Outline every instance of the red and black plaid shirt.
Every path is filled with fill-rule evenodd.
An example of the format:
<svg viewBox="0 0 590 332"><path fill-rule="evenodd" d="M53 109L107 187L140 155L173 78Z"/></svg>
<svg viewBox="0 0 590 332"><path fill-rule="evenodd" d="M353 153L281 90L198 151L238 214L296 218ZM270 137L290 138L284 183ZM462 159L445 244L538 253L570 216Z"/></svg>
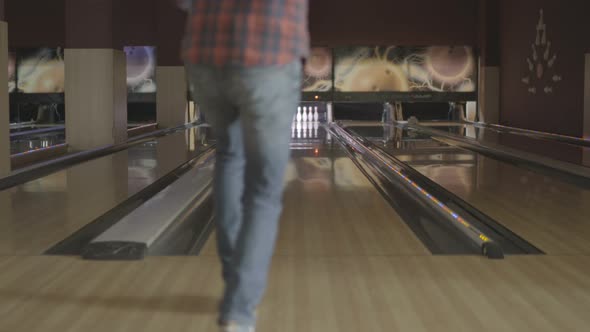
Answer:
<svg viewBox="0 0 590 332"><path fill-rule="evenodd" d="M184 43L184 58L188 63L221 66L231 65L248 67L286 64L308 55L309 48L309 37L307 25L308 0L192 0L192 6Z"/></svg>

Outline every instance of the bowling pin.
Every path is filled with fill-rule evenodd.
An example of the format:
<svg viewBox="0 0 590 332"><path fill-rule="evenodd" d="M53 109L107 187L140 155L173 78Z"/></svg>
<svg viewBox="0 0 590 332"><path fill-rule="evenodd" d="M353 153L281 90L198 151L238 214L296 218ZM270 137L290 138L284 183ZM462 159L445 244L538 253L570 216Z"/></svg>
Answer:
<svg viewBox="0 0 590 332"><path fill-rule="evenodd" d="M307 108L305 107L303 107L302 121L305 122L306 122L308 118L307 115Z"/></svg>
<svg viewBox="0 0 590 332"><path fill-rule="evenodd" d="M296 117L297 122L300 122L302 119L301 111L301 107L298 107L298 109Z"/></svg>
<svg viewBox="0 0 590 332"><path fill-rule="evenodd" d="M303 137L304 139L307 138L307 123L305 122L304 121L302 125L303 129Z"/></svg>
<svg viewBox="0 0 590 332"><path fill-rule="evenodd" d="M318 111L318 107L316 106L314 110L313 120L316 122L318 121L319 117Z"/></svg>
<svg viewBox="0 0 590 332"><path fill-rule="evenodd" d="M292 136L290 137L294 138L295 136L296 123L294 122L292 122Z"/></svg>
<svg viewBox="0 0 590 332"><path fill-rule="evenodd" d="M297 138L301 138L301 128L302 130L301 122L297 122Z"/></svg>
<svg viewBox="0 0 590 332"><path fill-rule="evenodd" d="M314 138L317 138L318 136L318 132L319 124L316 120L316 122L314 122Z"/></svg>

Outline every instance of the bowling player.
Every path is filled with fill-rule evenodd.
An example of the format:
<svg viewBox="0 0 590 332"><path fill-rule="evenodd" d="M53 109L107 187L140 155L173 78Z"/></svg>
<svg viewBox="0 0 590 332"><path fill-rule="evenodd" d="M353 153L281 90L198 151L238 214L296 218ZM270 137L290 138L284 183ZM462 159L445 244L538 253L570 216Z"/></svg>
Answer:
<svg viewBox="0 0 590 332"><path fill-rule="evenodd" d="M218 250L222 263L225 288L220 308L219 322L221 331L255 331L255 311L262 299L267 283L267 276L274 249L282 206L283 178L289 158L290 128L295 111L299 103L302 67L302 60L309 52L307 24L307 0L180 0L189 13L183 54L193 97L214 129L217 145L214 189Z"/></svg>

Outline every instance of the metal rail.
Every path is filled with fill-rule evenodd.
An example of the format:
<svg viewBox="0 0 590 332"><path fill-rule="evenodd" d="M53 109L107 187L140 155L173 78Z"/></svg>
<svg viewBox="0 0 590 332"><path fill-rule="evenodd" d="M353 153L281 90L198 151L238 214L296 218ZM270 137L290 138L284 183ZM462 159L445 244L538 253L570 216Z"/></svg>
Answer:
<svg viewBox="0 0 590 332"><path fill-rule="evenodd" d="M351 135L337 124L331 124L328 129L335 135L342 139L353 148L374 162L385 166L390 170L392 175L396 177L399 182L403 184L425 203L439 213L451 225L468 239L475 245L480 248L482 255L492 259L500 259L504 257L504 252L501 246L496 242L467 221L463 216L453 210L424 189L412 179L412 176L408 174L398 165L393 164L389 162L376 150L363 144L356 138Z"/></svg>

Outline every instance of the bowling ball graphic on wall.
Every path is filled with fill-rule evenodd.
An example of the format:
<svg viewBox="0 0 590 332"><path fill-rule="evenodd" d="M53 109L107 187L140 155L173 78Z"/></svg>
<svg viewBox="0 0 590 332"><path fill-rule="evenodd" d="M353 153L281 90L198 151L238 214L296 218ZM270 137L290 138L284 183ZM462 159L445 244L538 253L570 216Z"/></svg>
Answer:
<svg viewBox="0 0 590 332"><path fill-rule="evenodd" d="M127 81L128 91L134 93L152 93L156 92L155 74L156 64L156 56L155 48L150 46L129 46L124 48L127 62Z"/></svg>
<svg viewBox="0 0 590 332"><path fill-rule="evenodd" d="M330 48L319 47L315 47L311 49L310 55L307 60L304 67L303 87L303 91L315 91L319 92L324 91L328 91L332 89L332 54Z"/></svg>
<svg viewBox="0 0 590 332"><path fill-rule="evenodd" d="M408 79L402 68L394 61L387 58L394 47L389 47L382 50L378 47L373 48L365 47L359 47L355 48L336 49L335 82L337 91L354 92L371 92L394 91L409 91Z"/></svg>
<svg viewBox="0 0 590 332"><path fill-rule="evenodd" d="M335 50L335 87L337 91L350 92L396 92L425 91L444 92L451 91L470 92L475 91L475 77L474 58L470 47L457 47L439 46L427 47L380 46L372 47L341 48Z"/></svg>
<svg viewBox="0 0 590 332"><path fill-rule="evenodd" d="M474 72L475 60L470 48L466 47L452 47L434 46L427 49L425 59L426 68L434 80L450 86L454 86L463 83L467 83Z"/></svg>
<svg viewBox="0 0 590 332"><path fill-rule="evenodd" d="M398 91L402 92L409 91L409 87L407 78L403 71L395 64L385 61L377 59L366 59L357 63L345 80L342 81L341 88L344 91L372 92L391 91Z"/></svg>
<svg viewBox="0 0 590 332"><path fill-rule="evenodd" d="M18 80L18 91L24 93L59 93L64 92L65 84L65 70L63 49L59 48L39 48L41 49L18 50L19 61L17 70Z"/></svg>

